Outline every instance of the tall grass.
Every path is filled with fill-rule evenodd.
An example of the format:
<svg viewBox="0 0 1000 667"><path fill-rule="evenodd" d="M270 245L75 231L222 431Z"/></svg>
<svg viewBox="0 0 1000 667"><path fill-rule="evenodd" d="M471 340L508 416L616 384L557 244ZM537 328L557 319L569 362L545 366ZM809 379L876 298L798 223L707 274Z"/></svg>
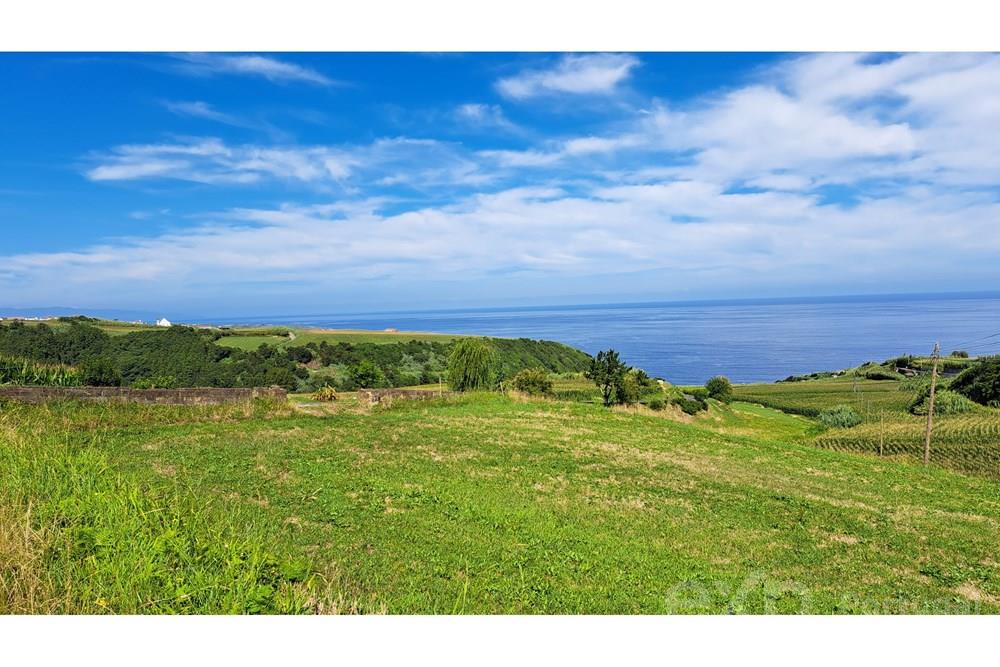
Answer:
<svg viewBox="0 0 1000 667"><path fill-rule="evenodd" d="M10 384L17 385L72 386L77 386L81 384L81 374L74 368L64 365L44 364L25 359L6 357L0 356L0 385Z"/></svg>
<svg viewBox="0 0 1000 667"><path fill-rule="evenodd" d="M300 613L318 610L318 583L308 564L276 550L271 526L252 507L234 514L209 498L195 496L181 483L150 488L115 468L106 448L117 438L129 437L122 427L137 416L158 417L160 422L183 421L184 415L170 407L158 412L145 407L63 404L51 406L12 406L0 414L0 613ZM239 416L227 407L219 417L227 421ZM206 408L194 411L204 418Z"/></svg>

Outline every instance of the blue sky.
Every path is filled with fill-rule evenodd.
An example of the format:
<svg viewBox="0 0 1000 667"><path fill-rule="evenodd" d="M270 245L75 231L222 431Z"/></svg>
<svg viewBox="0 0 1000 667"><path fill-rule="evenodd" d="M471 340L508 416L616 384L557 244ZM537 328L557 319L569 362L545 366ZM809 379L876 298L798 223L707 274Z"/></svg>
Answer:
<svg viewBox="0 0 1000 667"><path fill-rule="evenodd" d="M1000 57L993 54L444 54L2 54L0 62L6 102L0 106L0 308L63 306L91 310L121 309L199 317L482 306L994 289L999 279Z"/></svg>

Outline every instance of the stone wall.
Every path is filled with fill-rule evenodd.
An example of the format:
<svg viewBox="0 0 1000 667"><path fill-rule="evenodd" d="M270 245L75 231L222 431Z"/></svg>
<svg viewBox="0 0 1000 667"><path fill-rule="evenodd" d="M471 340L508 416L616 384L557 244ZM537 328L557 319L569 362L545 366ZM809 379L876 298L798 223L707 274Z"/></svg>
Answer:
<svg viewBox="0 0 1000 667"><path fill-rule="evenodd" d="M362 389L357 392L359 402L363 404L372 405L395 400L425 400L442 397L453 396L454 392L449 391L427 390L403 389Z"/></svg>
<svg viewBox="0 0 1000 667"><path fill-rule="evenodd" d="M1 386L0 391L0 399L9 399L32 403L38 403L56 400L79 400L103 402L114 401L153 404L182 405L211 405L250 400L254 398L270 398L284 400L288 397L286 391L279 387L255 388L192 388L170 389L137 389L122 387L59 387L37 386Z"/></svg>

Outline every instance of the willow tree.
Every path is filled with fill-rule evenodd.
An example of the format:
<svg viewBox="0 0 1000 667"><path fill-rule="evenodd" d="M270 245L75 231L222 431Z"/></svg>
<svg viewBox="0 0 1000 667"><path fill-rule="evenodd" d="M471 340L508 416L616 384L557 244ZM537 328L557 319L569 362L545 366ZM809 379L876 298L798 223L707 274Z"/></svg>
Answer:
<svg viewBox="0 0 1000 667"><path fill-rule="evenodd" d="M498 354L492 344L486 338L463 338L456 343L449 358L448 367L448 384L455 391L490 390L495 388L499 380L500 370L500 362Z"/></svg>

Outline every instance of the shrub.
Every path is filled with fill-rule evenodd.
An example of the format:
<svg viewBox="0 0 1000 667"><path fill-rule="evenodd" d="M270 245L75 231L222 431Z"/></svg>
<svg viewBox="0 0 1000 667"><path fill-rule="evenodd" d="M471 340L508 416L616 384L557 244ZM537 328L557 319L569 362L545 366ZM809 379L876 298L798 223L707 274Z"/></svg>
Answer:
<svg viewBox="0 0 1000 667"><path fill-rule="evenodd" d="M951 357L957 358L961 358L965 359L969 358L969 352L962 350L955 350L950 353Z"/></svg>
<svg viewBox="0 0 1000 667"><path fill-rule="evenodd" d="M850 428L858 425L862 423L862 419L853 408L845 405L838 405L820 412L818 417L821 423L832 428Z"/></svg>
<svg viewBox="0 0 1000 667"><path fill-rule="evenodd" d="M531 368L520 371L512 378L511 383L512 387L516 390L531 395L550 395L553 390L553 382L545 370L538 368Z"/></svg>
<svg viewBox="0 0 1000 667"><path fill-rule="evenodd" d="M696 400L703 401L709 398L709 393L707 389L703 387L695 387L690 389L686 390L686 393Z"/></svg>
<svg viewBox="0 0 1000 667"><path fill-rule="evenodd" d="M732 385L728 378L720 375L709 379L705 384L705 389L710 397L725 403L731 402L732 398Z"/></svg>
<svg viewBox="0 0 1000 667"><path fill-rule="evenodd" d="M615 399L618 404L635 405L639 401L641 393L642 387L639 379L634 371L629 371L622 376L615 388Z"/></svg>
<svg viewBox="0 0 1000 667"><path fill-rule="evenodd" d="M499 379L500 367L499 357L493 345L486 338L463 338L455 344L448 362L448 384L454 391L488 390L496 388Z"/></svg>
<svg viewBox="0 0 1000 667"><path fill-rule="evenodd" d="M693 415L701 411L708 409L708 404L703 399L695 397L689 395L673 398L673 403L679 407L685 413L689 415Z"/></svg>
<svg viewBox="0 0 1000 667"><path fill-rule="evenodd" d="M653 398L648 401L646 405L651 409L655 411L662 411L666 406L666 401L662 398Z"/></svg>
<svg viewBox="0 0 1000 667"><path fill-rule="evenodd" d="M860 373L864 378L872 380L895 380L900 381L904 379L903 375L897 372L880 366L866 368Z"/></svg>
<svg viewBox="0 0 1000 667"><path fill-rule="evenodd" d="M935 392L934 414L940 415L962 414L972 412L979 408L978 404L958 393L947 389L940 389ZM929 388L927 392L922 392L910 406L910 412L916 415L926 415L928 410L929 396Z"/></svg>
<svg viewBox="0 0 1000 667"><path fill-rule="evenodd" d="M313 399L319 401L337 401L337 393L334 387L327 385L323 386L313 393Z"/></svg>
<svg viewBox="0 0 1000 667"><path fill-rule="evenodd" d="M138 389L162 389L175 388L177 385L176 379L171 376L154 376L156 377L141 378L131 383L131 387Z"/></svg>
<svg viewBox="0 0 1000 667"><path fill-rule="evenodd" d="M977 403L988 405L992 402L1000 400L1000 356L984 360L961 372L950 384L950 388Z"/></svg>
<svg viewBox="0 0 1000 667"><path fill-rule="evenodd" d="M111 360L103 357L91 358L81 364L80 371L82 384L89 386L122 386L122 374Z"/></svg>

